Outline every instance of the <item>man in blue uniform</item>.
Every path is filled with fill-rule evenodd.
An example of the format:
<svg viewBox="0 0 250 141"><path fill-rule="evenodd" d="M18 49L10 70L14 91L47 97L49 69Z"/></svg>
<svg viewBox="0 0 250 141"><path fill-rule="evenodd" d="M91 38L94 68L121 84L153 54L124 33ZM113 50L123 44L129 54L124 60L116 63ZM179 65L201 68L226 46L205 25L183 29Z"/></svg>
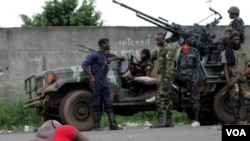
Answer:
<svg viewBox="0 0 250 141"><path fill-rule="evenodd" d="M100 126L100 114L101 104L104 103L105 112L107 113L109 119L110 125L110 130L118 130L122 129L117 125L113 111L113 105L112 100L110 96L109 83L108 85L107 74L109 69L108 64L116 60L123 60L124 58L122 57L114 56L111 58L107 58L106 54L109 49L110 49L109 40L108 38L101 38L98 42L98 44L100 48L100 50L95 52L90 55L84 60L82 64L82 68L89 77L91 89L92 89L92 94L91 98L92 102L92 113L94 124L94 129L97 131L103 130Z"/></svg>

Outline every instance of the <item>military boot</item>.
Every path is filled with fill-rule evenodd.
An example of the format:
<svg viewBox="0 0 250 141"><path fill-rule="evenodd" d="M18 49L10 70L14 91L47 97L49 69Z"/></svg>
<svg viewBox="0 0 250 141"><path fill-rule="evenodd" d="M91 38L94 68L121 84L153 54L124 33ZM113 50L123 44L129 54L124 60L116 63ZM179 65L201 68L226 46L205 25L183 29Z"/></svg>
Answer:
<svg viewBox="0 0 250 141"><path fill-rule="evenodd" d="M149 127L152 128L160 128L165 127L165 124L163 120L163 113L162 112L158 113L158 117L157 115L158 121L155 125Z"/></svg>
<svg viewBox="0 0 250 141"><path fill-rule="evenodd" d="M100 109L98 108L93 108L92 114L94 125L94 131L102 131L103 129L102 127L101 129L100 122L100 115L101 117L100 113Z"/></svg>
<svg viewBox="0 0 250 141"><path fill-rule="evenodd" d="M110 125L109 129L112 130L123 130L123 128L119 127L116 122L114 113L112 112L107 112L110 124Z"/></svg>
<svg viewBox="0 0 250 141"><path fill-rule="evenodd" d="M166 112L166 120L165 127L174 127L172 120L172 113L173 112L170 111Z"/></svg>

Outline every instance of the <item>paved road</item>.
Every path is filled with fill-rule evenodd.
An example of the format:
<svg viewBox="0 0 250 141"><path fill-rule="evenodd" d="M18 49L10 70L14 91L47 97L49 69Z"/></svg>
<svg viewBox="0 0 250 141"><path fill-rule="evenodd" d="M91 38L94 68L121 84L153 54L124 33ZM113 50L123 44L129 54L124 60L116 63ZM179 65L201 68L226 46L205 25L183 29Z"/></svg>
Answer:
<svg viewBox="0 0 250 141"><path fill-rule="evenodd" d="M91 140L89 141L220 141L222 140L221 133L221 126L219 125L213 126L191 127L187 125L179 125L172 128L164 128L148 129L148 127L135 127L117 131L109 131L108 129L103 131L95 131L81 132L85 135ZM0 141L29 141L29 139L33 137L35 133L6 133L4 134L0 134Z"/></svg>

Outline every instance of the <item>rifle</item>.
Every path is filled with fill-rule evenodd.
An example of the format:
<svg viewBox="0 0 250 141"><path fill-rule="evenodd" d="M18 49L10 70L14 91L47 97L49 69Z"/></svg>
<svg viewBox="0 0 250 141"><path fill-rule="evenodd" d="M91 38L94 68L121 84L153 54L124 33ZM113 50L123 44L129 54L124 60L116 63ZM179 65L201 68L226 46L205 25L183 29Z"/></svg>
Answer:
<svg viewBox="0 0 250 141"><path fill-rule="evenodd" d="M119 5L135 12L137 17L144 19L144 20L149 22L162 28L175 34L179 34L179 35L183 33L181 29L177 28L181 26L179 26L176 24L175 24L172 26L168 24L168 20L165 19L161 17L157 18L155 18L144 13L133 8L126 5L122 3L120 3L115 0L113 0L113 2Z"/></svg>
<svg viewBox="0 0 250 141"><path fill-rule="evenodd" d="M90 51L87 51L79 49L79 51L87 52L88 53L92 53L97 51L97 50L90 48L80 44L77 45L81 47L82 47L89 50ZM106 54L107 59L108 58L116 57L118 55L108 52Z"/></svg>
<svg viewBox="0 0 250 141"><path fill-rule="evenodd" d="M230 82L231 83L229 83L220 90L220 93L222 97L226 92L228 92L229 91L231 86L238 82L241 78L248 75L249 73L250 75L250 68L249 68L245 69L245 70L242 74L236 75L237 76L233 78Z"/></svg>
<svg viewBox="0 0 250 141"><path fill-rule="evenodd" d="M97 50L90 48L80 44L77 45L83 48L88 49L90 51L79 50L85 52L92 53L96 51L97 51Z"/></svg>

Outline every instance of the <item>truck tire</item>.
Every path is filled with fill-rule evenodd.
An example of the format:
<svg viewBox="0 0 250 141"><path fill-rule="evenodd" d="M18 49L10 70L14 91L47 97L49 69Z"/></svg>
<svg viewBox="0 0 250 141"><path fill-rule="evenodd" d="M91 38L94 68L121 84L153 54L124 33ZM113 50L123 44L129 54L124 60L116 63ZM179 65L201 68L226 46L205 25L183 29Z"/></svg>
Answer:
<svg viewBox="0 0 250 141"><path fill-rule="evenodd" d="M230 94L228 93L226 93L222 96L218 91L217 94L215 96L213 106L214 106L214 110L215 114L219 121L220 121L224 124L229 123L234 123L234 118L233 109L231 105L230 107ZM246 111L244 102L244 98L240 95L239 108L240 106L240 116L241 120L243 120L245 119L247 114Z"/></svg>
<svg viewBox="0 0 250 141"><path fill-rule="evenodd" d="M82 90L77 90L69 93L64 97L60 105L60 110L59 112L60 118L63 124L69 124L75 126L78 130L83 131L88 131L94 128L93 121L91 111L92 110L90 100L90 94L88 91Z"/></svg>

